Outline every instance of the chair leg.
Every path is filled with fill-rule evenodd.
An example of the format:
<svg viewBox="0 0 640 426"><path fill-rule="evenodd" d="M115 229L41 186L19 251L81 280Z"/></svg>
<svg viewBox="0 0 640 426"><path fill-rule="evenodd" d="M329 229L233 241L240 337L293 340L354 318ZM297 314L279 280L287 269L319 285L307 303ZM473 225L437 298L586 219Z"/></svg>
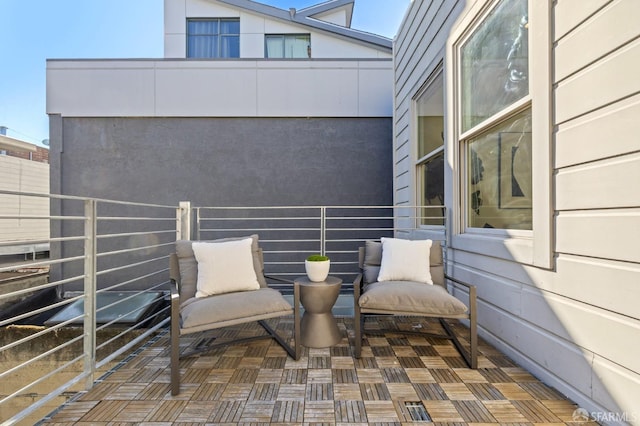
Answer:
<svg viewBox="0 0 640 426"><path fill-rule="evenodd" d="M354 335L355 343L355 357L359 359L361 356L362 339L363 327L363 321L361 311L359 306L358 301L355 301L354 310L354 325L355 337Z"/></svg>
<svg viewBox="0 0 640 426"><path fill-rule="evenodd" d="M171 327L169 331L171 343L170 342L171 360L171 395L178 395L180 392L180 308L178 305L177 299L171 301Z"/></svg>
<svg viewBox="0 0 640 426"><path fill-rule="evenodd" d="M170 358L171 380L171 391L172 395L178 395L180 392L180 374L179 343L180 335L178 322L179 321L172 316L170 334Z"/></svg>
<svg viewBox="0 0 640 426"><path fill-rule="evenodd" d="M301 355L301 323L300 304L300 287L299 283L294 283L294 345L295 355L294 359L298 361Z"/></svg>
<svg viewBox="0 0 640 426"><path fill-rule="evenodd" d="M475 286L470 288L469 293L469 318L470 322L469 326L470 340L470 368L477 369L478 363L477 359L478 355L478 348L477 325L477 290Z"/></svg>

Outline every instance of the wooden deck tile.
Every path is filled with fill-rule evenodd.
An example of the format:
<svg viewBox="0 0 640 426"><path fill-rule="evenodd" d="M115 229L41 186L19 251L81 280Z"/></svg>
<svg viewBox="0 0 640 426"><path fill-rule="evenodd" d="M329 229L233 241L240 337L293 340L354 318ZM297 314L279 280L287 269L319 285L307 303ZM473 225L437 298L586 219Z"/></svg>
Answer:
<svg viewBox="0 0 640 426"><path fill-rule="evenodd" d="M396 411L393 401L388 400L388 401L373 400L371 401L364 401L364 405L370 424L374 422L377 423L390 423L401 422Z"/></svg>
<svg viewBox="0 0 640 426"><path fill-rule="evenodd" d="M449 400L476 400L478 399L470 389L463 383L440 383L441 387L448 397Z"/></svg>
<svg viewBox="0 0 640 426"><path fill-rule="evenodd" d="M511 401L504 401L484 401L483 404L497 421L501 423L525 423L529 420L510 402Z"/></svg>
<svg viewBox="0 0 640 426"><path fill-rule="evenodd" d="M277 401L273 409L271 420L274 423L284 423L288 424L295 423L302 423L304 416L304 403L301 401Z"/></svg>
<svg viewBox="0 0 640 426"><path fill-rule="evenodd" d="M554 389L543 384L485 342L481 341L478 370L469 370L449 340L392 333L365 336L360 360L353 357L352 319L339 319L344 338L336 346L329 348L303 348L298 362L290 358L279 345L270 340L260 340L245 344L221 348L181 360L181 393L175 397L170 394L169 338L161 337L142 350L128 363L102 377L93 388L62 407L41 423L45 426L126 425L144 424L149 426L172 425L318 425L346 426L367 425L392 426L429 424L433 426L482 425L519 425L536 426L574 423L573 412L578 407ZM398 330L409 330L418 324L422 330L440 331L440 325L427 320L416 321L400 318L396 325ZM244 325L236 329L225 330L216 342L230 337L264 332L259 328ZM433 422L415 421L405 404L423 404ZM205 333L181 341L183 350L213 337L216 333ZM380 324L367 320L367 330L394 324L393 319L385 318ZM272 327L292 331L292 319L281 323L274 321ZM462 335L468 330L453 322L455 331Z"/></svg>
<svg viewBox="0 0 640 426"><path fill-rule="evenodd" d="M278 400L299 400L304 401L305 396L306 384L281 384L279 387L278 394L276 398Z"/></svg>
<svg viewBox="0 0 640 426"><path fill-rule="evenodd" d="M333 401L305 401L304 414L304 423L324 423L335 424L335 418L334 405Z"/></svg>
<svg viewBox="0 0 640 426"><path fill-rule="evenodd" d="M434 422L463 422L465 421L454 405L451 401L422 401L428 413Z"/></svg>
<svg viewBox="0 0 640 426"><path fill-rule="evenodd" d="M417 400L418 398L417 394L415 389L411 383L387 383L387 388L392 399L399 400Z"/></svg>
<svg viewBox="0 0 640 426"><path fill-rule="evenodd" d="M356 383L343 383L341 384L333 384L333 391L335 400L362 400L362 396L360 390L360 385Z"/></svg>
<svg viewBox="0 0 640 426"><path fill-rule="evenodd" d="M336 422L341 423L367 423L367 418L364 402L362 401L335 401L335 414Z"/></svg>
<svg viewBox="0 0 640 426"><path fill-rule="evenodd" d="M383 383L360 383L359 385L361 397L366 401L373 400L391 400L391 396L388 389L387 385Z"/></svg>
<svg viewBox="0 0 640 426"><path fill-rule="evenodd" d="M411 383L434 383L435 379L431 373L427 368L405 368L405 372Z"/></svg>
<svg viewBox="0 0 640 426"><path fill-rule="evenodd" d="M487 408L479 401L452 401L453 405L463 418L466 421L472 423L495 423L496 419L491 414Z"/></svg>

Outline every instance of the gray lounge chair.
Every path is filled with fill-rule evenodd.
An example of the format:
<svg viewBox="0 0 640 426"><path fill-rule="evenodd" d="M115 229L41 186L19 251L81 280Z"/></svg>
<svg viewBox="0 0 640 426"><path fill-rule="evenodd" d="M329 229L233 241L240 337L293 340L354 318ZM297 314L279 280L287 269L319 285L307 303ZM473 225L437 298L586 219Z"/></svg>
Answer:
<svg viewBox="0 0 640 426"><path fill-rule="evenodd" d="M258 235L252 235L252 260L260 288L256 290L233 292L203 297L196 297L198 269L196 258L192 246L192 241L176 241L176 251L170 258L171 298L171 387L173 396L180 393L180 372L179 359L211 350L220 346L233 344L266 338L273 338L282 346L291 357L297 360L300 354L299 344L300 338L299 323L299 288L294 286L294 307L276 290L268 287L263 271L263 254L258 245ZM180 354L179 340L180 336L250 322L258 322L268 333L207 346ZM294 343L293 348L267 324L265 320L294 314ZM238 240L242 238L233 238L213 241L220 242Z"/></svg>
<svg viewBox="0 0 640 426"><path fill-rule="evenodd" d="M477 368L477 332L476 287L445 275L441 243L434 240L430 250L430 258L425 260L430 262L430 271L433 285L410 281L398 281L376 282L382 261L382 246L381 242L367 241L365 247L360 248L360 264L361 272L354 282L355 338L355 356L360 359L364 326L365 314L378 314L427 317L439 318L446 334L431 334L414 332L426 336L450 339L463 357L470 368ZM470 351L465 349L447 322L446 319L468 319ZM446 284L447 280L468 288L469 302L468 307L448 292ZM396 329L392 332L404 332ZM405 331L413 335L412 331Z"/></svg>

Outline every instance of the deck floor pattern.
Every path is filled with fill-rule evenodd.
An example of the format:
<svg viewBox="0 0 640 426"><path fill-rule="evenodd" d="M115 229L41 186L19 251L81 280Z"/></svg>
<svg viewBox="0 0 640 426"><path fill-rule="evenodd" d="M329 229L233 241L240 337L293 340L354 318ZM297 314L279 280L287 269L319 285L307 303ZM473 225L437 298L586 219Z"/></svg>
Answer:
<svg viewBox="0 0 640 426"><path fill-rule="evenodd" d="M335 347L319 349L304 348L300 359L294 362L273 340L262 340L223 348L181 360L182 392L173 398L170 393L168 333L163 334L114 371L99 380L91 390L76 397L43 421L43 425L200 425L217 424L269 425L400 425L411 424L464 425L468 424L555 425L574 423L573 414L577 406L555 390L545 385L481 339L479 349L479 369L470 370L449 340L390 332L366 334L361 359L353 359L353 318L340 318L339 325L344 338ZM253 324L182 337L181 349L205 343L215 334L218 340L260 333L260 326ZM387 318L367 319L367 330L387 328L441 331L437 322L412 318ZM410 405L422 403L430 419L429 423L412 418ZM281 334L292 333L292 318L271 321ZM462 325L453 327L462 338L468 332Z"/></svg>

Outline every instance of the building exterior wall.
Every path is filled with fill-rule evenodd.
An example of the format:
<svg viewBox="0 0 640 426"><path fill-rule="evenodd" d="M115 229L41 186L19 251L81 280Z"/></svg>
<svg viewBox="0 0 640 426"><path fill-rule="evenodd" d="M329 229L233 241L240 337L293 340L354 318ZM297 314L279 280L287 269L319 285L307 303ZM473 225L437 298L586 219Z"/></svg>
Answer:
<svg viewBox="0 0 640 426"><path fill-rule="evenodd" d="M0 255L24 253L34 253L38 251L45 251L49 249L47 241L49 237L49 219L2 219L0 223ZM10 191L45 194L49 193L49 164L6 155L0 155L0 189ZM22 195L12 195L0 194L0 216L49 216L49 198L41 198Z"/></svg>
<svg viewBox="0 0 640 426"><path fill-rule="evenodd" d="M392 113L392 59L275 61L265 60L184 60L48 60L47 65L47 113L78 117L390 117Z"/></svg>
<svg viewBox="0 0 640 426"><path fill-rule="evenodd" d="M391 163L390 158L391 118L84 118L62 117L62 138L51 142L51 155L60 161L52 171L52 180L60 182L63 193L76 195L174 205L185 200L201 206L336 205L384 205L391 202Z"/></svg>
<svg viewBox="0 0 640 426"><path fill-rule="evenodd" d="M551 4L552 49L550 53L553 79L547 89L552 97L551 187L553 211L548 212L554 223L549 237L553 260L550 268L538 267L515 256L486 256L473 246L450 248L448 254L453 275L478 285L480 334L530 371L592 413L602 413L601 422L640 421L640 365L635 342L640 341L640 311L637 306L640 295L640 253L637 249L640 229L640 193L633 183L640 181L640 165L637 116L640 111L639 50L639 28L630 22L640 13L640 4L633 0L577 2L562 0ZM458 18L481 0L467 2L448 0L441 2L413 2L395 41L394 200L395 204L412 203L416 200L416 150L412 114L412 100L440 61L446 64L446 41ZM454 194L455 161L448 161L445 170L445 202L453 219L462 213ZM515 241L506 241L504 251L516 250ZM425 230L424 235L442 234L442 229ZM451 223L448 229L449 239L456 230Z"/></svg>
<svg viewBox="0 0 640 426"><path fill-rule="evenodd" d="M191 18L240 18L240 58L265 58L264 34L288 34L309 33L311 37L312 58L322 59L355 58L388 58L392 56L390 50L385 48L377 48L345 37L341 37L303 25L289 22L261 14L233 7L213 1L193 0L183 0L179 1L167 0L165 4L165 58L186 58L186 19ZM319 17L328 22L346 21L344 9L340 9L331 14Z"/></svg>
<svg viewBox="0 0 640 426"><path fill-rule="evenodd" d="M391 182L391 118L82 118L51 116L51 134L52 188L58 188L60 193L128 201L177 206L180 201L191 201L193 206L308 206L331 205L390 205L392 201ZM51 271L55 278L82 275L82 265L69 264ZM54 235L78 235L80 223L57 223ZM52 254L69 256L81 254L82 246L68 244L64 247L54 247ZM101 223L101 231L107 234L121 232L122 222ZM82 290L82 281L64 285L64 291Z"/></svg>

